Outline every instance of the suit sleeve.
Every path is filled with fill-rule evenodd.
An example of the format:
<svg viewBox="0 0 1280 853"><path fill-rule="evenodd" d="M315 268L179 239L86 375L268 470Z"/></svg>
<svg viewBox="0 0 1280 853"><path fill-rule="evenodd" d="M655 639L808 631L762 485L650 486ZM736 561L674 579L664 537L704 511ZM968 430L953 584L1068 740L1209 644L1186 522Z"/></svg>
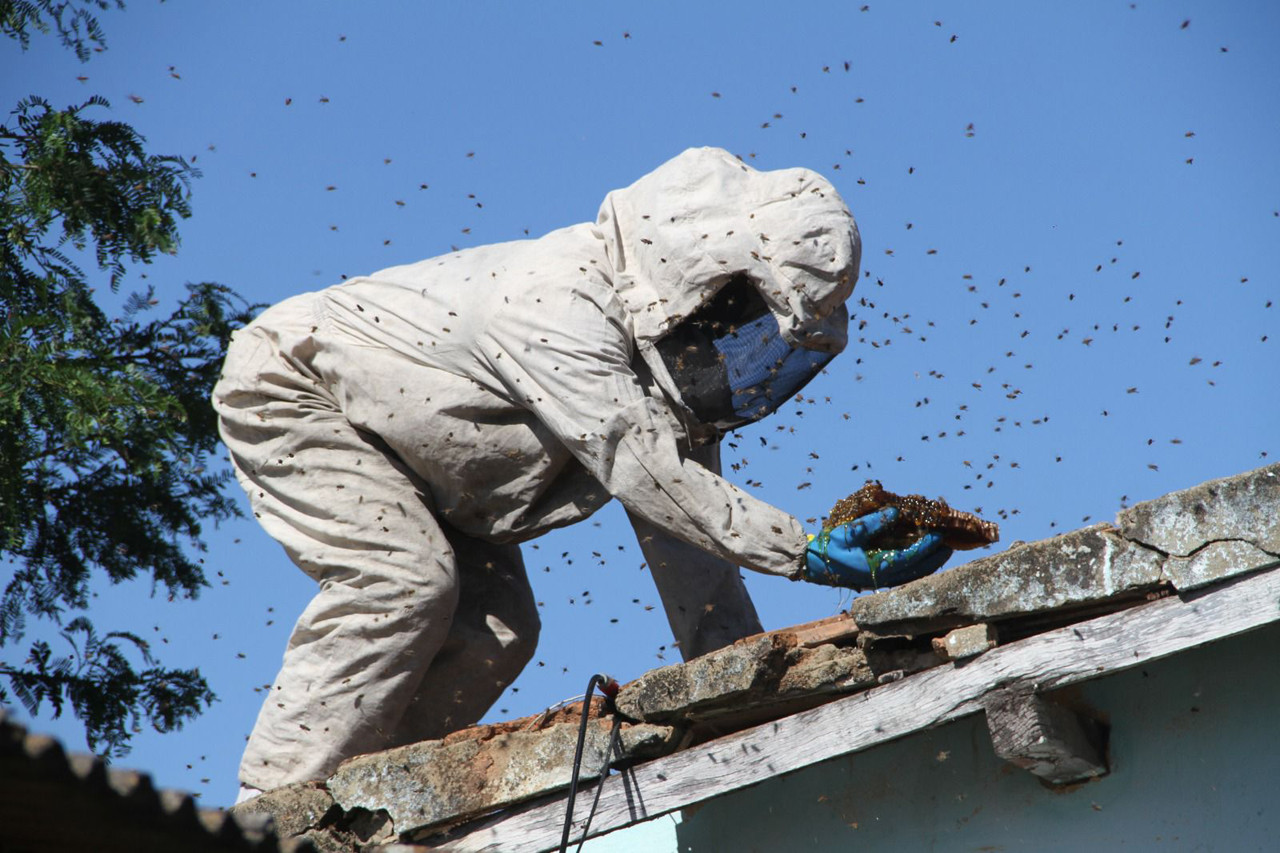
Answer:
<svg viewBox="0 0 1280 853"><path fill-rule="evenodd" d="M481 346L487 369L511 399L535 413L578 460L633 516L680 540L731 563L761 572L795 578L800 574L807 539L798 519L757 499L680 453L674 422L664 403L647 395L631 367L632 348L624 309L606 285L545 288L490 318Z"/></svg>

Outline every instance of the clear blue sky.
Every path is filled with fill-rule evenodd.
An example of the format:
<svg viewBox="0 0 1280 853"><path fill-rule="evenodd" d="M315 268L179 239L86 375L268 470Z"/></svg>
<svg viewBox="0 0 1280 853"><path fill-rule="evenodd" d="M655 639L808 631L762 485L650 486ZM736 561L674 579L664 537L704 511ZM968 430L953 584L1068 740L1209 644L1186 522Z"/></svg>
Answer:
<svg viewBox="0 0 1280 853"><path fill-rule="evenodd" d="M139 3L101 16L110 48L82 66L50 37L0 51L0 102L36 93L62 106L99 93L160 152L186 155L202 170L180 253L137 271L171 300L186 281L218 280L263 303L460 247L535 235L594 217L601 199L689 145L722 145L761 169L807 165L831 178L855 214L864 240L863 277L853 298L857 330L847 351L796 402L731 441L729 476L802 519L816 519L871 475L896 492L923 492L1001 522L1000 548L1113 518L1120 507L1280 458L1280 63L1280 6L1270 2L894 3L805 3L784 14L778 3ZM130 628L153 640L169 665L200 666L220 699L199 721L168 737L143 732L123 764L152 772L160 785L195 790L211 806L231 801L240 751L311 584L250 520L214 531L206 561L213 584L196 602L167 603L143 582L99 591L98 628ZM524 548L545 624L537 656L490 717L521 716L578 693L595 670L626 680L678 657L634 538L617 507ZM847 605L847 595L747 574L767 629L822 618ZM75 721L40 719L33 726L82 744Z"/></svg>

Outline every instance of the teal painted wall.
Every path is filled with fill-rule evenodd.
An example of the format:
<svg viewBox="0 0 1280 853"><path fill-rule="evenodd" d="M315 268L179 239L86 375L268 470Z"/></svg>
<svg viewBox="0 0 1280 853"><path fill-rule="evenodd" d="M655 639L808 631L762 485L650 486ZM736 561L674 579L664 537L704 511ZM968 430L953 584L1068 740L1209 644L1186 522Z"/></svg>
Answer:
<svg viewBox="0 0 1280 853"><path fill-rule="evenodd" d="M994 756L982 714L785 776L686 810L674 832L679 853L722 851L1058 851L1280 851L1280 626L1275 625L1073 688L1070 697L1103 714L1110 723L1110 775L1065 792L1050 790L1031 775ZM616 844L627 837L624 830L611 837Z"/></svg>

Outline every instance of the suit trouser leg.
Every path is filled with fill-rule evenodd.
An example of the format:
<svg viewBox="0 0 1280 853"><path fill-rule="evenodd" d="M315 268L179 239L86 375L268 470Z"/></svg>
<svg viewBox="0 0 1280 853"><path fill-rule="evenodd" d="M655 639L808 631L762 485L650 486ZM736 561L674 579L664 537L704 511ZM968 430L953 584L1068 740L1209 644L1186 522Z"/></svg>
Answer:
<svg viewBox="0 0 1280 853"><path fill-rule="evenodd" d="M437 738L473 724L483 716L522 671L535 652L541 623L518 545L498 545L461 534L447 525L443 527L452 545L459 569L460 597L449 634L427 670L392 740L399 745Z"/></svg>
<svg viewBox="0 0 1280 853"><path fill-rule="evenodd" d="M379 440L352 427L326 392L283 352L277 334L250 326L233 345L214 397L224 437L256 518L296 564L319 584L318 593L301 615L287 644L282 667L260 712L242 759L240 780L265 790L292 782L325 777L346 757L387 747L431 663L449 635L460 592L454 552L416 478Z"/></svg>

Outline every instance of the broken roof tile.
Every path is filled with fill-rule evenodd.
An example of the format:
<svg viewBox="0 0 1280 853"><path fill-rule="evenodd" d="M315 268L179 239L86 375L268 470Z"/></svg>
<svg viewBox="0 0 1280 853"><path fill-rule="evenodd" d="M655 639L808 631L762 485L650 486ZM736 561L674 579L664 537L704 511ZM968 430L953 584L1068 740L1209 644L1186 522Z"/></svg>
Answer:
<svg viewBox="0 0 1280 853"><path fill-rule="evenodd" d="M223 810L199 809L193 796L187 792L155 789L148 774L107 767L101 759L91 754L67 753L55 738L28 732L0 711L0 801L4 806L0 834L4 850L80 850L98 853L167 853L171 851L283 851L299 853L316 849L305 839L279 840L270 822L252 814L233 817Z"/></svg>

